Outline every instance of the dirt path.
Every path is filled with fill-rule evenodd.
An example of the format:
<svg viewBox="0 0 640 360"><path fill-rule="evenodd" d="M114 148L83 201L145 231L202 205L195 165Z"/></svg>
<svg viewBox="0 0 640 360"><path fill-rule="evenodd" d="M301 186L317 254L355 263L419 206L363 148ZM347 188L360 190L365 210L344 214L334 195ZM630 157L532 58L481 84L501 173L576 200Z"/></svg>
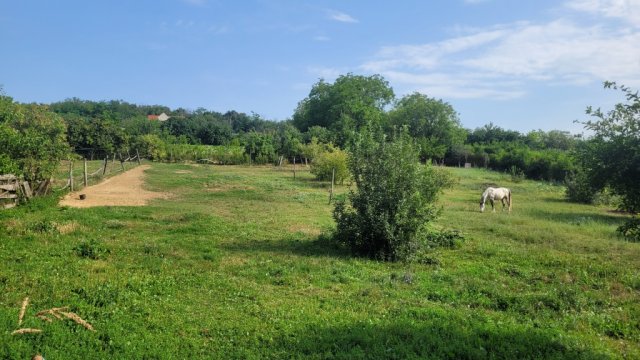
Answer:
<svg viewBox="0 0 640 360"><path fill-rule="evenodd" d="M169 194L149 191L143 189L144 179L144 170L151 167L148 165L141 165L116 176L111 177L100 183L66 195L58 205L82 208L100 206L143 206L147 204L149 200L159 198L166 198ZM87 199L83 200L78 199L80 194L85 194Z"/></svg>

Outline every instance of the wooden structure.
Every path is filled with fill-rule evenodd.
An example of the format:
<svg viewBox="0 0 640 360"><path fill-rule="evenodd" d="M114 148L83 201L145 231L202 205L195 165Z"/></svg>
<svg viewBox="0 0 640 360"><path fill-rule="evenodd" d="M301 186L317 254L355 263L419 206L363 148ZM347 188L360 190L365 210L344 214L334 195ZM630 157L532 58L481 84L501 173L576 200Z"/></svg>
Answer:
<svg viewBox="0 0 640 360"><path fill-rule="evenodd" d="M24 197L25 198L30 199L33 195L31 188L28 182L21 180L14 175L10 174L6 175L0 175L0 208L10 208L16 206L19 200Z"/></svg>

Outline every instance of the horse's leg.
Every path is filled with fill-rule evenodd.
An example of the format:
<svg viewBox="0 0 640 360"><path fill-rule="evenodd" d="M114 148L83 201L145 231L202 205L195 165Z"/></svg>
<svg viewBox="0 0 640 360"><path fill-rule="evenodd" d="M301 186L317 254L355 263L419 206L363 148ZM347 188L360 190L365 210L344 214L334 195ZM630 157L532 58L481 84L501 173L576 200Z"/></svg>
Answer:
<svg viewBox="0 0 640 360"><path fill-rule="evenodd" d="M501 201L502 207L502 211L504 211L505 207L505 198L502 198Z"/></svg>
<svg viewBox="0 0 640 360"><path fill-rule="evenodd" d="M490 199L490 201L492 208L492 212L495 212L495 208L494 201L493 199Z"/></svg>

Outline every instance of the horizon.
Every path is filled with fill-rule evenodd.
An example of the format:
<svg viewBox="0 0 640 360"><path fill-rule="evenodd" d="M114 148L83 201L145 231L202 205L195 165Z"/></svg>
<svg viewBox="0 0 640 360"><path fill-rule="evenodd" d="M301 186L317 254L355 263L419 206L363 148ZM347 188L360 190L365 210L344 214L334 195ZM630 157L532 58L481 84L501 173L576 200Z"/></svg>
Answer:
<svg viewBox="0 0 640 360"><path fill-rule="evenodd" d="M200 108L222 113L233 110L275 121L287 120L320 78L332 83L337 76L349 73L368 76L378 73L387 80L398 98L416 91L451 104L458 113L463 128L474 129L491 123L504 129L525 133L534 130L560 130L578 134L586 131L573 120L587 120L586 107L608 109L625 100L621 93L602 88L603 81L614 81L637 89L640 81L640 1L588 0L543 1L514 3L504 0L469 0L429 2L405 1L400 6L381 2L314 1L310 2L257 0L239 3L210 0L176 0L159 2L145 0L133 2L87 3L72 0L61 4L37 1L23 3L5 2L0 17L0 31L7 56L0 58L0 83L5 93L20 102L52 103L72 98L94 101L118 100L138 105L156 105L193 110Z"/></svg>

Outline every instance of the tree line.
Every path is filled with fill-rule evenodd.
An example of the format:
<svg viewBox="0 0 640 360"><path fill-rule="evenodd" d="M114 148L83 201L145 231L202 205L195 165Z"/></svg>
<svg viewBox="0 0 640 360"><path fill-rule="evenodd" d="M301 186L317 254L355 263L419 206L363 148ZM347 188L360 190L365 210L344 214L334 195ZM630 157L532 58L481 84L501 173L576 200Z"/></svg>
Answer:
<svg viewBox="0 0 640 360"><path fill-rule="evenodd" d="M92 101L73 98L40 107L62 118L66 128L66 138L72 151L88 158L97 158L130 151L135 148L147 157L163 161L171 157L168 148L177 144L196 145L231 146L243 148L246 155L237 161L265 164L293 158L311 160L325 149L348 149L359 132L373 125L381 127L388 136L398 129L406 127L409 135L414 139L420 159L424 161L460 167L466 163L502 171L518 171L531 178L562 182L570 172L576 171L570 156L581 139L563 131L532 131L526 134L503 129L491 123L473 130L462 128L457 111L447 102L418 93L409 94L398 99L386 80L379 75L367 76L348 74L339 77L332 83L321 80L314 84L308 96L299 103L290 119L283 121L269 121L254 113L249 114L233 111L222 113L201 108L194 110L179 108L174 110L162 105L138 105L116 100L108 101ZM157 115L163 112L171 116L164 122L148 120L147 115Z"/></svg>

